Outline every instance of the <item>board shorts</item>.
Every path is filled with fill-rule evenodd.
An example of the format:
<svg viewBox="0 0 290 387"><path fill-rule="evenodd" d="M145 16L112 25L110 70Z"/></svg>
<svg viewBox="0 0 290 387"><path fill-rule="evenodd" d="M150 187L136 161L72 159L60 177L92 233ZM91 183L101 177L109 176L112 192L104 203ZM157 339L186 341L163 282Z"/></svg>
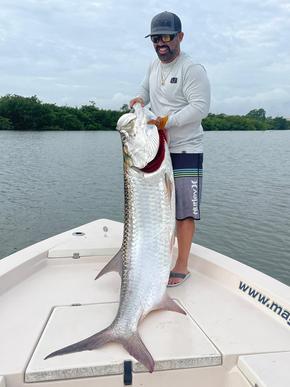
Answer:
<svg viewBox="0 0 290 387"><path fill-rule="evenodd" d="M200 207L202 188L203 160L203 153L170 153L171 157L173 169L175 185L176 205L176 220L183 220L188 218L192 218L195 220L200 220Z"/></svg>

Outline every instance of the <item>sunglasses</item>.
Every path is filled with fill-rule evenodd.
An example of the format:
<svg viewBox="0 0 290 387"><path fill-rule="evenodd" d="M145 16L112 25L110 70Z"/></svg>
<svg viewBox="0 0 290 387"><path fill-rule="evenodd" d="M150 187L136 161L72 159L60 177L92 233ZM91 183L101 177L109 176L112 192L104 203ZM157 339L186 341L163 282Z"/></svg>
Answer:
<svg viewBox="0 0 290 387"><path fill-rule="evenodd" d="M167 43L173 40L177 35L178 34L165 34L163 35L155 35L151 36L151 41L155 44L157 44L161 39L163 43Z"/></svg>

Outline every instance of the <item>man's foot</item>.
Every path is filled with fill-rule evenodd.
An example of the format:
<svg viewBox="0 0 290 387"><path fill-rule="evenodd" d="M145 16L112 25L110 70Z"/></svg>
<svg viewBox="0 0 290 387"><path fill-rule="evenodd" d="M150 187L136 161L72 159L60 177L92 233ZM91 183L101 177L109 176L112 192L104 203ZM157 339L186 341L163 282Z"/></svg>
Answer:
<svg viewBox="0 0 290 387"><path fill-rule="evenodd" d="M175 271L171 271L170 274L168 284L167 286L170 287L175 287L180 285L190 277L191 273L187 271L186 273L177 272Z"/></svg>

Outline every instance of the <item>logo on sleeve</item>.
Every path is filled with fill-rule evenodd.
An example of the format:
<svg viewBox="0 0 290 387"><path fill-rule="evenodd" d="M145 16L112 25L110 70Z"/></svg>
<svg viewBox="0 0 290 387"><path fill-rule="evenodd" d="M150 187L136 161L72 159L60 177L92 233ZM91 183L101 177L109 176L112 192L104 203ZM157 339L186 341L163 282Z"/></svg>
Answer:
<svg viewBox="0 0 290 387"><path fill-rule="evenodd" d="M176 84L177 83L177 79L178 78L175 77L171 78L170 83L172 83Z"/></svg>

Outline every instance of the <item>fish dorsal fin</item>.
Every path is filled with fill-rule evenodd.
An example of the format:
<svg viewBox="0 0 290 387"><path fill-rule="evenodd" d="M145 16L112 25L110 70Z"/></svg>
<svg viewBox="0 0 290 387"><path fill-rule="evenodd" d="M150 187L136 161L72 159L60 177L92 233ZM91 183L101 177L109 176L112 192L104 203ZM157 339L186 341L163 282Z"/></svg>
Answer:
<svg viewBox="0 0 290 387"><path fill-rule="evenodd" d="M97 280L98 279L105 274L114 271L119 273L121 277L122 271L122 246L121 248L118 252L104 267L99 273L95 279Z"/></svg>

